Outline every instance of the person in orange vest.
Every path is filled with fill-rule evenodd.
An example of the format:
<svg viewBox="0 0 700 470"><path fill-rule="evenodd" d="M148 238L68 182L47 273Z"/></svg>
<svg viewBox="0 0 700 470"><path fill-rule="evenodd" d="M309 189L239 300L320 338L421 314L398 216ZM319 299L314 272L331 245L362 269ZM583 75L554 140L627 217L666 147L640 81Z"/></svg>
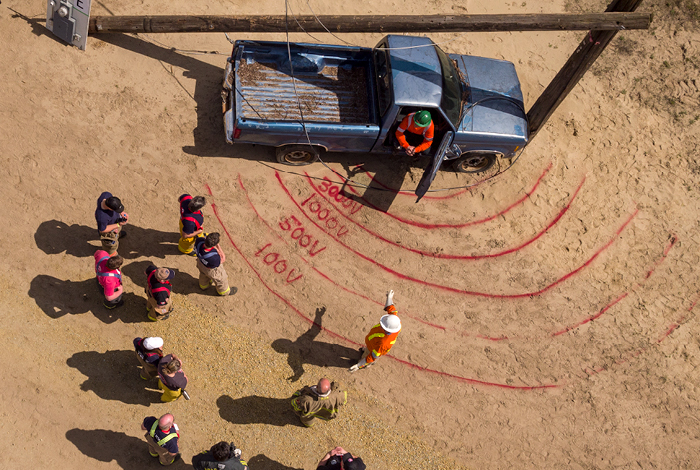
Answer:
<svg viewBox="0 0 700 470"><path fill-rule="evenodd" d="M353 372L371 365L381 356L387 354L395 343L401 328L401 322L396 308L393 301L394 290L390 290L387 294L387 297L384 310L388 313L381 317L379 323L371 328L365 339L366 348L362 348L363 353L362 357L358 363L350 367L349 371Z"/></svg>
<svg viewBox="0 0 700 470"><path fill-rule="evenodd" d="M396 131L395 136L398 142L408 156L412 156L428 150L433 143L434 133L434 126L430 112L426 111L420 111L408 114L401 122Z"/></svg>

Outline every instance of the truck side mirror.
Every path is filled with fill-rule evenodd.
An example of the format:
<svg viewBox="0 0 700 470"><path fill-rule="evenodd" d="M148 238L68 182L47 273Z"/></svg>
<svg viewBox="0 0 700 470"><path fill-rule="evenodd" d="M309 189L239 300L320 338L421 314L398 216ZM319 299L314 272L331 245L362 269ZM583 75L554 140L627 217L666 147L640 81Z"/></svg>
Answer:
<svg viewBox="0 0 700 470"><path fill-rule="evenodd" d="M425 195L436 176L439 169L446 156L447 151L449 150L453 141L455 135L453 131L448 131L445 134L432 160L426 169L415 191L417 197L416 204Z"/></svg>

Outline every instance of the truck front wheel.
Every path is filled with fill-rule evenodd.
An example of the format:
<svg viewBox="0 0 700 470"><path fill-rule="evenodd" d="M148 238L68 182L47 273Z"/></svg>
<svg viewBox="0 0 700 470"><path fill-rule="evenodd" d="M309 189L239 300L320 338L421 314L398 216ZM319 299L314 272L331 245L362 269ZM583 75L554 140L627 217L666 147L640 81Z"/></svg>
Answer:
<svg viewBox="0 0 700 470"><path fill-rule="evenodd" d="M488 170L495 164L497 156L494 153L481 152L477 153L471 153L465 154L453 162L453 168L456 172L467 173L480 173Z"/></svg>
<svg viewBox="0 0 700 470"><path fill-rule="evenodd" d="M315 147L308 145L289 145L276 148L276 159L278 163L295 166L307 165L316 162L319 157L319 150Z"/></svg>

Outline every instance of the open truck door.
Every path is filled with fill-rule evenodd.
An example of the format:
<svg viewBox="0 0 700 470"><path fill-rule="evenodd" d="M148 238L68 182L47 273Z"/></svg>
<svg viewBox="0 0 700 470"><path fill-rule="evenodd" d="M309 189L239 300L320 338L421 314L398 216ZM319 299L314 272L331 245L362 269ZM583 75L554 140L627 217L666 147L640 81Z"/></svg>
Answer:
<svg viewBox="0 0 700 470"><path fill-rule="evenodd" d="M415 191L417 197L416 204L425 195L436 176L439 169L442 163L445 159L446 154L451 145L455 135L453 131L448 131L445 134L432 160L426 169Z"/></svg>

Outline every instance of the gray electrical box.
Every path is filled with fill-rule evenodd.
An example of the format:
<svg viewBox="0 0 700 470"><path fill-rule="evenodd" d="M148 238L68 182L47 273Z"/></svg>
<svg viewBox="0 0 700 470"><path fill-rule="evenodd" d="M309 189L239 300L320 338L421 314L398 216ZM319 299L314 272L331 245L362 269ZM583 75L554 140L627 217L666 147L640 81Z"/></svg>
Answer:
<svg viewBox="0 0 700 470"><path fill-rule="evenodd" d="M46 26L50 30L59 38L69 44L76 46L82 50L86 48L91 0L47 0L47 17Z"/></svg>
<svg viewBox="0 0 700 470"><path fill-rule="evenodd" d="M72 44L75 33L75 20L71 15L73 9L72 4L65 2L61 2L58 10L54 11L53 20L53 33L61 39L70 44ZM60 16L63 12L66 16Z"/></svg>

